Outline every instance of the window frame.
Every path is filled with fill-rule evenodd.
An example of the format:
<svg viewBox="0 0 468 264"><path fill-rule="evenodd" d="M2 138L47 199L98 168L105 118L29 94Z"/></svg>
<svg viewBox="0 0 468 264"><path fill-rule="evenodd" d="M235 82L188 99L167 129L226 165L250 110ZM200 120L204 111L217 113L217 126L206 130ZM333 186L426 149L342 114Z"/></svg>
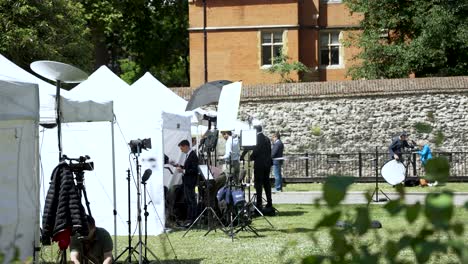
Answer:
<svg viewBox="0 0 468 264"><path fill-rule="evenodd" d="M321 0L322 3L329 4L340 4L344 2L341 0Z"/></svg>
<svg viewBox="0 0 468 264"><path fill-rule="evenodd" d="M266 46L270 46L271 48L270 60L271 60L275 57L274 54L274 46L281 46L281 51L284 52L285 38L284 34L286 30L262 30L264 31L260 31L260 67L261 69L265 69L269 68L273 65L272 61L270 64L264 64L263 58L264 56L263 47ZM270 34L270 36L271 42L267 43L263 43L263 38L264 34ZM280 33L281 35L281 42L275 42L274 34L276 33Z"/></svg>
<svg viewBox="0 0 468 264"><path fill-rule="evenodd" d="M344 68L344 53L343 46L341 42L343 34L343 31L339 30L328 30L324 31L319 32L319 42L318 40L319 48L319 68L324 69L340 69ZM322 39L325 34L327 35L328 41L327 47L329 64L328 65L322 64L322 50L324 50L322 44ZM331 60L331 51L332 51L331 47L338 47L338 64L330 64ZM338 35L338 40L339 44L333 44L331 43L332 37L331 37L333 33L337 33Z"/></svg>

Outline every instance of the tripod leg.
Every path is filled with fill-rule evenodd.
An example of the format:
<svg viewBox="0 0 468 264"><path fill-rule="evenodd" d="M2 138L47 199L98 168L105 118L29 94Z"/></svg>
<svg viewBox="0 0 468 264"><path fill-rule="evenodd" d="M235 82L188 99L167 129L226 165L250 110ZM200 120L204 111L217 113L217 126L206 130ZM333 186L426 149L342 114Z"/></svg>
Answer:
<svg viewBox="0 0 468 264"><path fill-rule="evenodd" d="M208 207L206 207L202 212L195 220L190 226L187 230L182 237L186 237L185 236L192 228L200 219L203 215L205 211L206 211Z"/></svg>
<svg viewBox="0 0 468 264"><path fill-rule="evenodd" d="M211 211L207 212L210 213L210 212L216 217L217 221L221 224L222 228L222 229L226 227L222 224L222 222L217 215L213 209L214 208L209 207L207 208ZM214 229L209 223L208 230L205 234L204 236L205 236L210 232L213 230L216 232L216 226Z"/></svg>
<svg viewBox="0 0 468 264"><path fill-rule="evenodd" d="M386 195L388 194L385 194L380 188L380 191L388 200L392 200Z"/></svg>
<svg viewBox="0 0 468 264"><path fill-rule="evenodd" d="M261 217L263 217L264 220L268 222L269 226L270 225L273 229L274 227L271 222L267 219L261 211L262 210L260 210L256 207L254 203L249 204L254 207L255 210L259 213Z"/></svg>

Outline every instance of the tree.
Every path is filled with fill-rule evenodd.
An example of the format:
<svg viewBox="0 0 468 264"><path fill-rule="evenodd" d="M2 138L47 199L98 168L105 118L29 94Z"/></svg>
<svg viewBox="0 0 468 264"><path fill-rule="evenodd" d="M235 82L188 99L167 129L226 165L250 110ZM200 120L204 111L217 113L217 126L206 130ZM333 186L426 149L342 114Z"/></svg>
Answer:
<svg viewBox="0 0 468 264"><path fill-rule="evenodd" d="M293 61L291 62L289 57L284 54L282 54L278 56L273 58L273 63L266 71L273 74L279 74L281 79L281 82L294 82L294 81L290 76L291 73L294 72L300 73L305 72L309 72L310 70L309 68L302 63L298 61Z"/></svg>
<svg viewBox="0 0 468 264"><path fill-rule="evenodd" d="M148 71L162 82L169 86L179 86L188 84L188 14L188 0L106 0L102 1L82 0L87 12L87 18L92 32L95 49L96 66L103 65L108 65L129 83L134 81Z"/></svg>
<svg viewBox="0 0 468 264"><path fill-rule="evenodd" d="M189 55L188 40L188 4L187 0L165 0L143 1L127 0L123 6L122 12L126 20L123 26L123 41L128 53L128 58L136 63L143 73L149 71L162 82L169 86L181 86L188 85L189 81L189 64L188 59Z"/></svg>
<svg viewBox="0 0 468 264"><path fill-rule="evenodd" d="M83 8L81 4L74 1L62 0L46 0L38 1L16 0L0 0L0 52L21 67L28 70L30 63L36 60L54 60L72 64L88 71L91 69L91 65L92 57L90 52L91 48L89 41L89 31L86 25L86 21L83 16Z"/></svg>
<svg viewBox="0 0 468 264"><path fill-rule="evenodd" d="M361 22L362 32L354 36L346 45L352 45L362 49L355 59L359 62L347 72L353 79L402 78L414 73L417 77L438 76L455 76L468 74L468 15L468 2L452 0L414 0L410 1L396 0L381 0L377 1L357 0L343 0L352 12L358 12L364 14ZM382 33L389 33L383 37Z"/></svg>

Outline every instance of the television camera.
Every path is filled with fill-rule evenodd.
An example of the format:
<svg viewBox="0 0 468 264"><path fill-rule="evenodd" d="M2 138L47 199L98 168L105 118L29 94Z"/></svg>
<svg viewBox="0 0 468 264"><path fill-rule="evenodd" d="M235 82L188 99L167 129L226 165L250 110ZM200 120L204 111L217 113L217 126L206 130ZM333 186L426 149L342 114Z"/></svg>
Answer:
<svg viewBox="0 0 468 264"><path fill-rule="evenodd" d="M69 161L69 165L72 171L75 172L89 171L93 171L94 169L94 162L85 162L90 159L90 156L89 155L81 156L77 158L69 158L68 156L64 155L62 157L63 160L67 160ZM73 163L74 161L79 163Z"/></svg>

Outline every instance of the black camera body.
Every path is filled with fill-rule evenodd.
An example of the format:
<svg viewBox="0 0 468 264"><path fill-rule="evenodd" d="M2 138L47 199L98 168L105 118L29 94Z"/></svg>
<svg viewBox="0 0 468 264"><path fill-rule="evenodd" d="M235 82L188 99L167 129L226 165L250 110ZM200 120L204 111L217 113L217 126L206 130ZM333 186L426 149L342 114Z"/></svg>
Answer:
<svg viewBox="0 0 468 264"><path fill-rule="evenodd" d="M72 171L74 172L89 171L93 171L94 169L94 162L80 162L78 163L69 163L69 165Z"/></svg>
<svg viewBox="0 0 468 264"><path fill-rule="evenodd" d="M63 155L62 159L64 160L68 160L69 162L69 166L73 173L74 172L81 172L86 170L87 171L93 171L94 169L94 162L85 162L90 159L90 156L87 155L78 157L79 158L69 158L68 156L64 155ZM79 162L77 163L73 163L73 161Z"/></svg>

